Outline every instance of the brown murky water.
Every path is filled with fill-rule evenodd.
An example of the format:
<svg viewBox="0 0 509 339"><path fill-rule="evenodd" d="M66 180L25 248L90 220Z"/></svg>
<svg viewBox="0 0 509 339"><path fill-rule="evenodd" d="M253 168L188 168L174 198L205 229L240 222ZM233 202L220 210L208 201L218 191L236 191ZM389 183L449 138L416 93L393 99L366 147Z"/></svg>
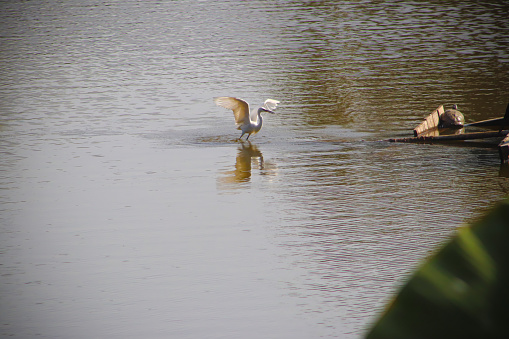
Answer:
<svg viewBox="0 0 509 339"><path fill-rule="evenodd" d="M509 186L495 150L490 144L461 146L395 144L383 141L390 137L408 136L424 116L441 104L458 104L468 122L502 116L509 99L508 6L486 3L376 1L348 2L246 1L124 2L63 1L27 2L1 2L0 132L1 236L0 241L1 307L0 336L51 338L359 338L406 276L464 222L469 222L507 194ZM270 97L282 101L276 116L267 114L262 131L248 142L237 142L232 113L213 105L213 96L240 96L255 105Z"/></svg>

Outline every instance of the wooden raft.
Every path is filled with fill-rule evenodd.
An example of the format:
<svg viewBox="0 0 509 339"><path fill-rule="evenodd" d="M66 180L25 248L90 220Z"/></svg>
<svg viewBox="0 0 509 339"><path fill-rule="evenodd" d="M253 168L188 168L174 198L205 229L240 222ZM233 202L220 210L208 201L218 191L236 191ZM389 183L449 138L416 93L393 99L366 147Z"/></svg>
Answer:
<svg viewBox="0 0 509 339"><path fill-rule="evenodd" d="M509 162L509 130L501 130L509 124L509 104L507 108L505 118L500 118L487 120L475 123L467 124L464 126L471 126L489 128L500 127L499 131L465 133L446 135L440 135L438 127L440 122L440 117L444 112L443 104L428 115L424 121L413 130L414 137L407 138L389 139L390 142L401 142L424 143L455 141L502 137L504 138L498 146L501 163Z"/></svg>

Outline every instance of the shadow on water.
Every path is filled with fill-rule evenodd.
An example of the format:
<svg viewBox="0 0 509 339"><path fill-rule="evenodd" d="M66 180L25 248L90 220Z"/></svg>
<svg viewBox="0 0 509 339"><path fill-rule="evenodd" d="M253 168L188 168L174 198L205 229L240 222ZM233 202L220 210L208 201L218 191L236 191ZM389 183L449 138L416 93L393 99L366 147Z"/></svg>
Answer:
<svg viewBox="0 0 509 339"><path fill-rule="evenodd" d="M225 190L239 188L244 186L239 184L249 183L251 180L253 167L259 170L261 175L268 174L275 174L276 166L272 161L265 161L262 153L257 146L248 141L240 141L235 162L234 168L233 170L229 169L221 172L218 178L218 188Z"/></svg>

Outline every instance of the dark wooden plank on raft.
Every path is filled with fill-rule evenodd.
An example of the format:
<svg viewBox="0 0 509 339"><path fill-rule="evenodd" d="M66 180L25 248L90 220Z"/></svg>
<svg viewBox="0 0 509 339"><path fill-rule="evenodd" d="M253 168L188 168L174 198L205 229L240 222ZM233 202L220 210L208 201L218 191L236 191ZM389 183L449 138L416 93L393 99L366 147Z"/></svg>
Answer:
<svg viewBox="0 0 509 339"><path fill-rule="evenodd" d="M424 143L428 142L449 141L453 141L468 140L488 138L499 137L503 137L509 135L509 130L498 132L481 132L458 134L451 135L433 136L420 136L408 138L404 138L388 139L388 141L393 142L403 142Z"/></svg>
<svg viewBox="0 0 509 339"><path fill-rule="evenodd" d="M502 130L503 129L507 129L508 126L509 128L509 103L506 108L505 114L504 117L500 118L490 119L477 122L470 123L465 125L465 127L470 126L479 127L483 127Z"/></svg>
<svg viewBox="0 0 509 339"><path fill-rule="evenodd" d="M441 105L425 118L425 120L414 129L414 136L418 136L423 133L430 130L438 127L440 121L440 117L444 112L444 110L443 105Z"/></svg>

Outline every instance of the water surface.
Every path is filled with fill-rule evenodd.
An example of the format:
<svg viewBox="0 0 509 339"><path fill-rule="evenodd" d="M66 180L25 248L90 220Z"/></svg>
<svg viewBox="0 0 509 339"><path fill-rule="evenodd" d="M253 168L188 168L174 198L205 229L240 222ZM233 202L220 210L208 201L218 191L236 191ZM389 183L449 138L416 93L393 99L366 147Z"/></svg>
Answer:
<svg viewBox="0 0 509 339"><path fill-rule="evenodd" d="M410 273L462 224L475 219L507 194L509 186L495 148L491 144L445 145L393 144L384 139L411 135L411 130L436 106L458 104L468 122L502 116L508 101L508 5L487 3L363 1L359 2L235 1L135 2L49 1L41 2L5 2L1 3L0 163L2 195L0 255L1 293L1 336L48 338L359 338ZM238 142L231 112L215 106L213 97L238 96L256 105L271 97L282 101L277 115L267 115L262 131L247 142Z"/></svg>

